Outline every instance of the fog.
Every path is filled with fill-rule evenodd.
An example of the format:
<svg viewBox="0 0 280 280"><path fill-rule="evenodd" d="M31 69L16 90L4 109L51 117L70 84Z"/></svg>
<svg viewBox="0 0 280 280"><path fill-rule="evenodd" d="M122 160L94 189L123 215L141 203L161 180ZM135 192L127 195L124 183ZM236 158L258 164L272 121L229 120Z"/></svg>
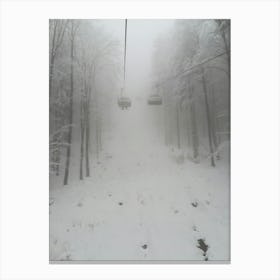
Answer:
<svg viewBox="0 0 280 280"><path fill-rule="evenodd" d="M50 19L49 56L49 113L50 239L50 261L57 261L193 261L226 261L230 260L229 243L230 221L229 217L230 119L230 21L225 19L189 20L155 20L127 19L125 53L125 20L68 20Z"/></svg>
<svg viewBox="0 0 280 280"><path fill-rule="evenodd" d="M126 69L127 67L126 80L126 93L132 96L147 95L153 83L152 66L152 59L155 48L155 42L162 34L168 33L174 23L174 20L146 20L128 19L127 26L127 62ZM124 47L124 37L125 20L100 20L100 26L102 26L106 32L110 34L120 42L121 47Z"/></svg>

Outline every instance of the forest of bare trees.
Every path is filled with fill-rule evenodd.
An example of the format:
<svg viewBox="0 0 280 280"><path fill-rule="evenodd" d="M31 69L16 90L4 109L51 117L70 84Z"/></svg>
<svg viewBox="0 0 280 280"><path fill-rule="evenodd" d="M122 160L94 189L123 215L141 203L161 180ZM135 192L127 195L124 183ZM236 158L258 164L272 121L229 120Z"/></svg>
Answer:
<svg viewBox="0 0 280 280"><path fill-rule="evenodd" d="M152 90L162 98L161 117L163 142L190 160L197 163L207 158L213 168L221 158L220 152L225 146L228 152L230 133L230 20L175 20L169 33L165 33L158 37L155 43L152 58L153 73L151 78ZM110 118L111 106L115 106L116 97L123 86L120 82L123 76L122 69L123 65L124 43L117 40L105 32L98 20L60 20L50 20L49 27L49 72L50 116L50 172L57 177L63 178L63 184L68 185L70 175L81 180L92 175L91 164L92 160L99 161L99 156L102 149L102 139L104 122ZM74 152L76 162L71 161Z"/></svg>
<svg viewBox="0 0 280 280"><path fill-rule="evenodd" d="M173 33L158 39L154 59L155 84L157 89L163 97L164 102L164 116L165 144L187 151L188 158L197 163L201 158L209 157L212 167L216 166L216 160L220 159L219 150L229 142L230 134L230 20L176 20Z"/></svg>
<svg viewBox="0 0 280 280"><path fill-rule="evenodd" d="M90 176L91 171L90 164L90 157L93 156L97 157L102 147L102 125L104 114L99 108L101 103L108 102L106 94L113 87L117 77L116 73L118 66L117 43L104 33L98 25L93 21L81 20L63 20L57 19L49 21L49 74L50 130L50 173L59 176L63 176L63 184L68 185L70 171L78 175L81 180L86 176ZM78 170L70 170L73 147L72 143L74 138L79 144L79 165ZM106 106L110 106L109 102Z"/></svg>
<svg viewBox="0 0 280 280"><path fill-rule="evenodd" d="M106 279L232 279L279 279L279 179L279 112L280 2L260 0L230 1L50 1L16 1L2 0L0 4L0 106L1 159L0 256L0 279L45 279L49 278Z"/></svg>
<svg viewBox="0 0 280 280"><path fill-rule="evenodd" d="M229 188L230 134L230 20L70 20L50 20L49 57L49 110L50 210L50 256L51 260L147 259L200 260L229 260ZM176 244L171 248L165 244Z"/></svg>

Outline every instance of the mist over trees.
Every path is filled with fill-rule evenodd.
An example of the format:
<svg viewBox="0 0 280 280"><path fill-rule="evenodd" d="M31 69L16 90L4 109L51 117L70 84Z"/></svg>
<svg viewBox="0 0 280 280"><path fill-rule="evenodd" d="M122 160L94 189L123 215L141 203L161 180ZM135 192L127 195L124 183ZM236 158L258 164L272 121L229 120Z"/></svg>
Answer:
<svg viewBox="0 0 280 280"><path fill-rule="evenodd" d="M49 156L50 186L49 193L50 241L50 261L144 260L199 261L228 261L230 257L230 200L229 170L230 132L230 21L226 20L74 20L50 20L49 57Z"/></svg>
<svg viewBox="0 0 280 280"><path fill-rule="evenodd" d="M50 172L58 176L63 174L63 184L68 185L71 162L73 151L79 158L79 168L70 171L77 174L81 180L86 176L90 176L91 172L90 162L92 157L97 158L102 148L102 134L103 124L110 115L110 107L112 103L108 93L118 84L119 50L118 42L114 41L94 20L58 20L56 19L49 22L50 33L49 44L49 88L50 116L49 120L50 146ZM79 143L79 152L74 151L73 140ZM107 109L104 113L104 104L106 104Z"/></svg>
<svg viewBox="0 0 280 280"><path fill-rule="evenodd" d="M153 64L155 76L154 80L155 90L160 92L163 98L164 110L164 120L165 144L186 152L189 159L198 162L204 158L209 158L212 167L220 158L219 150L230 141L230 33L230 20L176 20L171 33L165 34L156 41Z"/></svg>
<svg viewBox="0 0 280 280"><path fill-rule="evenodd" d="M118 40L105 30L99 20L66 20L55 19L49 21L49 135L49 145L50 175L61 178L64 185L69 184L69 177L81 179L85 177L94 176L92 162L99 163L103 145L103 135L104 127L109 127L112 122L112 106L116 106L116 99L122 89L123 65L123 42ZM158 94L162 98L161 113L162 143L196 163L205 160L209 160L211 166L215 167L221 156L220 152L230 141L230 20L174 20L170 32L161 33L155 42L152 57L152 74L150 79L153 86L149 94Z"/></svg>

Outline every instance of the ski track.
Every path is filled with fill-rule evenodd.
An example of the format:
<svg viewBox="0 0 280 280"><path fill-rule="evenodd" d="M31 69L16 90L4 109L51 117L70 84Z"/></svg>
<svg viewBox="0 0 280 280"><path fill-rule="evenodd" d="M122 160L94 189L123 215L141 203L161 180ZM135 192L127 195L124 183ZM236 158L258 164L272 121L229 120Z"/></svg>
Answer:
<svg viewBox="0 0 280 280"><path fill-rule="evenodd" d="M160 144L158 130L153 133L154 123L148 121L155 112L160 113L160 108L151 108L138 101L129 111L115 111L114 131L107 135L104 145L103 152L100 157L100 164L92 163L92 176L82 181L74 181L68 186L63 187L59 186L50 189L50 260L75 260L79 261L92 260L114 261L118 260L127 261L155 260L160 261L200 261L204 260L202 252L197 246L197 240L202 237L209 246L207 254L210 260L229 260L229 181L227 168L218 166L214 169L210 167L208 161L197 164L187 161L181 164L176 163L170 156L167 148Z"/></svg>

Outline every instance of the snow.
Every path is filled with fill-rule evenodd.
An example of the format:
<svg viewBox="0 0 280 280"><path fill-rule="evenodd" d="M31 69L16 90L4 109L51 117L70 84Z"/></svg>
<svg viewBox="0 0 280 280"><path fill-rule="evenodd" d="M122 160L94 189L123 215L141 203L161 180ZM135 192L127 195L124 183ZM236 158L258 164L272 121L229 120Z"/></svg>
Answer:
<svg viewBox="0 0 280 280"><path fill-rule="evenodd" d="M113 129L107 131L104 137L103 150L98 161L92 162L91 176L82 181L74 180L67 186L51 185L50 192L50 260L98 261L204 261L206 257L211 261L230 261L230 201L229 168L228 159L218 161L216 168L211 167L209 161L204 161L198 164L183 158L177 151L173 151L164 146L160 129L155 129L162 107L147 106L145 100L141 99L132 100L132 109L124 110L115 109ZM203 239L209 247L205 256L199 246L198 239Z"/></svg>

